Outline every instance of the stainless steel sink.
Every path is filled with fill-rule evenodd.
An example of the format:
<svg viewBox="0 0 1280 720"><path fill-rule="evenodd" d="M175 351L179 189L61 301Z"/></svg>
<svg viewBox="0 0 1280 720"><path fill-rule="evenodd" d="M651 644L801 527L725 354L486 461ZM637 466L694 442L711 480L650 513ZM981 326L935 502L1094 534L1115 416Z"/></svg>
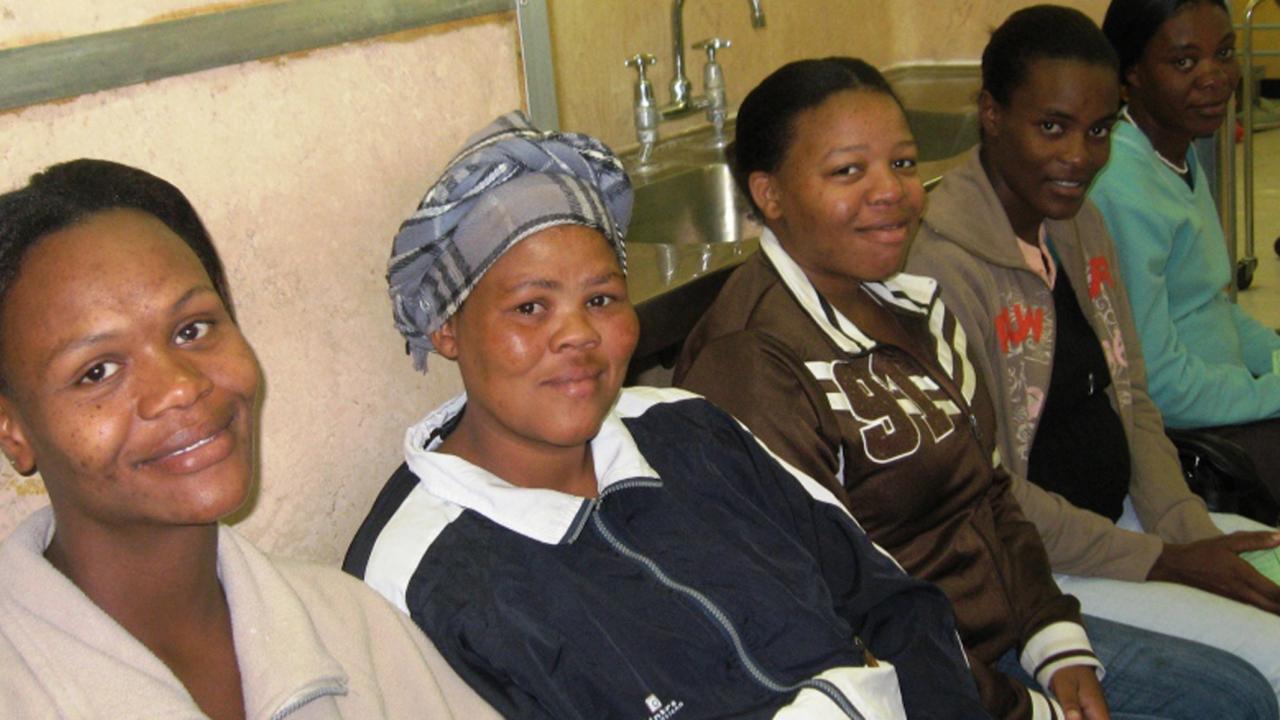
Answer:
<svg viewBox="0 0 1280 720"><path fill-rule="evenodd" d="M635 205L627 242L675 244L734 242L760 236L760 226L748 218L748 205L735 186L727 165L721 161L693 167L675 169L653 177L644 177L642 173L635 174Z"/></svg>
<svg viewBox="0 0 1280 720"><path fill-rule="evenodd" d="M908 121L916 140L920 162L925 163L950 159L959 156L979 142L979 123L976 110L969 112L939 112L909 108L906 113Z"/></svg>

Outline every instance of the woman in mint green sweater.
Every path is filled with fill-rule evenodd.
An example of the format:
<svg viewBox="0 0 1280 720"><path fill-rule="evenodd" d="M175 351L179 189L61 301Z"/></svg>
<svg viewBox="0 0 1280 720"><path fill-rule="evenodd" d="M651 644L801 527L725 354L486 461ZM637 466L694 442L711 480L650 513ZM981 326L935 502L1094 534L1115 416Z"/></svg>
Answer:
<svg viewBox="0 0 1280 720"><path fill-rule="evenodd" d="M1112 0L1102 27L1119 55L1127 104L1114 131L1110 162L1092 186L1090 197L1101 211L1116 242L1121 271L1131 299L1147 365L1150 394L1171 428L1207 428L1240 444L1251 455L1274 496L1280 493L1280 337L1229 301L1224 289L1233 278L1223 235L1204 172L1190 141L1217 131L1230 110L1230 98L1239 78L1231 19L1223 0Z"/></svg>

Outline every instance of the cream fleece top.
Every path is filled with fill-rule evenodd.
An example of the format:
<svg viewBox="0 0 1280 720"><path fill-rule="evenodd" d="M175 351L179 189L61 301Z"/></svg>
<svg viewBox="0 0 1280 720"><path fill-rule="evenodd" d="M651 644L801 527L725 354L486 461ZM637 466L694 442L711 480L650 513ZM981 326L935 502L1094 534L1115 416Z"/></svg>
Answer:
<svg viewBox="0 0 1280 720"><path fill-rule="evenodd" d="M268 558L234 530L220 527L217 567L230 607L248 719L382 718L498 718L497 714L459 679L415 626L366 586L336 569ZM126 720L133 718L205 718L181 682L160 659L106 614L42 556L56 527L48 506L27 518L0 546L0 718L59 718Z"/></svg>

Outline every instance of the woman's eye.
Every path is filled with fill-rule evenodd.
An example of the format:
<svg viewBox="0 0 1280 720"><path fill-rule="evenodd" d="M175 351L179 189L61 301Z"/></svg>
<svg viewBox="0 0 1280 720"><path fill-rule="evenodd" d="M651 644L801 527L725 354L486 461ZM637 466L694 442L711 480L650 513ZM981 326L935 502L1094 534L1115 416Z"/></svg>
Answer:
<svg viewBox="0 0 1280 720"><path fill-rule="evenodd" d="M597 308L604 307L614 302L614 298L607 295L596 295L589 299L587 303L587 307Z"/></svg>
<svg viewBox="0 0 1280 720"><path fill-rule="evenodd" d="M1096 126L1098 127L1091 128L1089 132L1090 136L1096 139L1108 138L1112 127L1108 126Z"/></svg>
<svg viewBox="0 0 1280 720"><path fill-rule="evenodd" d="M1217 54L1219 58L1224 59L1231 59L1235 57L1236 51L1234 47L1227 47L1219 50Z"/></svg>
<svg viewBox="0 0 1280 720"><path fill-rule="evenodd" d="M119 363L106 361L95 364L90 368L81 377L77 384L84 385L90 385L99 384L117 373L121 367Z"/></svg>
<svg viewBox="0 0 1280 720"><path fill-rule="evenodd" d="M517 305L514 309L518 313L524 315L531 315L536 313L539 308L539 304L535 302L526 302Z"/></svg>
<svg viewBox="0 0 1280 720"><path fill-rule="evenodd" d="M1195 64L1193 59L1189 57L1184 57L1174 60L1173 64L1178 69L1184 71L1190 70Z"/></svg>
<svg viewBox="0 0 1280 720"><path fill-rule="evenodd" d="M918 166L918 161L914 158L903 158L893 161L892 166L895 170L913 170Z"/></svg>
<svg viewBox="0 0 1280 720"><path fill-rule="evenodd" d="M855 164L838 167L834 172L833 175L840 176L854 176L860 174L863 168L860 165Z"/></svg>
<svg viewBox="0 0 1280 720"><path fill-rule="evenodd" d="M1063 128L1061 124L1055 121L1044 121L1039 124L1043 133L1050 135L1059 135L1063 133Z"/></svg>
<svg viewBox="0 0 1280 720"><path fill-rule="evenodd" d="M175 337L177 344L182 345L195 341L207 335L214 323L208 321L196 321L188 324L179 329Z"/></svg>

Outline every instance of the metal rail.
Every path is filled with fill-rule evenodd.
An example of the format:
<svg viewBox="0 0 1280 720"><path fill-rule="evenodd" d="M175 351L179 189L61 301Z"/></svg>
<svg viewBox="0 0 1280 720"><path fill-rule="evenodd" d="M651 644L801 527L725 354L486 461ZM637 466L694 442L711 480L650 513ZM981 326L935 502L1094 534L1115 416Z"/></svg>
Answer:
<svg viewBox="0 0 1280 720"><path fill-rule="evenodd" d="M517 11L524 61L525 89L534 121L552 128L558 121L547 19L547 0L279 0L237 8L0 50L0 110L12 109L208 69L311 50L498 12Z"/></svg>
<svg viewBox="0 0 1280 720"><path fill-rule="evenodd" d="M1254 57L1280 57L1280 51L1255 51L1253 45L1253 31L1258 30L1280 30L1280 24L1272 23L1254 25L1253 14L1263 0L1250 0L1244 11L1242 29L1243 41L1243 84L1242 93L1243 115L1243 193L1244 257L1236 258L1234 210L1234 171L1230 177L1232 194L1231 252L1236 270L1236 281L1234 286L1243 289L1248 288L1257 265L1255 250L1254 173L1253 150L1255 89ZM1227 156L1234 159L1234 147Z"/></svg>

